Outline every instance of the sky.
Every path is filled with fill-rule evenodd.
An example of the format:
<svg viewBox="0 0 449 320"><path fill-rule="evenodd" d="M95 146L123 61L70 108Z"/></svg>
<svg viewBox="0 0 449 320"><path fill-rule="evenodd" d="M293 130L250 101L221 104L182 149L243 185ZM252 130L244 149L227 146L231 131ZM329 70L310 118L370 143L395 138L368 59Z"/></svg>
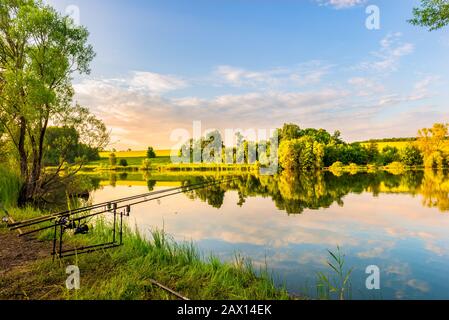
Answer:
<svg viewBox="0 0 449 320"><path fill-rule="evenodd" d="M406 137L415 136L418 129L431 126L436 122L449 122L448 100L449 60L449 28L432 32L409 24L413 7L419 4L418 0L239 0L128 0L46 0L58 10L70 14L90 31L89 40L97 54L91 65L91 75L74 76L75 100L86 107L103 120L111 131L111 148L141 150L150 145L160 149L171 148L178 142L170 139L177 128L192 131L193 121L201 121L201 129L268 130L291 122L306 127L322 128L332 132L338 129L346 141L360 141L373 138ZM374 4L379 10L379 29L367 28L366 21L371 15L365 10Z"/></svg>

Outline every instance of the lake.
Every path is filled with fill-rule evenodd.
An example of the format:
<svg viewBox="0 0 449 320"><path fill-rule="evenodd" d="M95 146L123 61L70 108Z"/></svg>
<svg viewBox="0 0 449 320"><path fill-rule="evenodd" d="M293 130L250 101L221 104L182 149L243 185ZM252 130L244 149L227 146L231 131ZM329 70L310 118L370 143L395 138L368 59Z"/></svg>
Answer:
<svg viewBox="0 0 449 320"><path fill-rule="evenodd" d="M351 297L355 299L449 299L449 178L446 171L422 171L362 173L341 173L321 172L296 175L284 173L275 177L243 175L225 183L134 206L128 222L131 226L135 225L146 235L153 228L163 229L178 241L193 241L205 256L211 253L224 261L233 261L237 255L249 258L256 268L268 268L277 284L286 286L289 292L315 297L317 272L333 275L326 261L330 258L327 249L334 251L338 245L345 254L345 266L354 270L351 276ZM91 194L91 202L96 203L173 187L224 178L217 176L184 176L180 173L172 174L106 173L98 175L88 174L96 183L97 187ZM369 275L364 272L369 265L377 265L381 271L380 290L367 290L365 283Z"/></svg>

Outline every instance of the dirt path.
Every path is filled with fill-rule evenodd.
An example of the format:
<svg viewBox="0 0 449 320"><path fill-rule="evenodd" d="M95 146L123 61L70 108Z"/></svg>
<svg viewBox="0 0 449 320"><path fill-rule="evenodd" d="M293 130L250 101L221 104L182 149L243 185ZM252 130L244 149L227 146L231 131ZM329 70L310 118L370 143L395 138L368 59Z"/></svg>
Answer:
<svg viewBox="0 0 449 320"><path fill-rule="evenodd" d="M61 289L63 281L57 277L56 278L46 274L47 279L43 282L41 274L34 271L36 267L35 262L48 258L51 251L52 243L47 241L41 241L34 239L19 238L17 233L8 231L5 229L0 229L0 300L10 300L61 299Z"/></svg>
<svg viewBox="0 0 449 320"><path fill-rule="evenodd" d="M4 230L0 230L0 276L15 269L15 268L22 267L39 259L48 257L51 251L51 243L28 238L19 238L17 233Z"/></svg>

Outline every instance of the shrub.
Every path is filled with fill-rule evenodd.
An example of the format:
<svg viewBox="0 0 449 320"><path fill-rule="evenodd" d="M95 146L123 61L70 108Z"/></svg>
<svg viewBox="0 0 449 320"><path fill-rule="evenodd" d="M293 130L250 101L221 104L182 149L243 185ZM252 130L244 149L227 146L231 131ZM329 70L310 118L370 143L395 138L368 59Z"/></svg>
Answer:
<svg viewBox="0 0 449 320"><path fill-rule="evenodd" d="M153 147L148 147L147 152L147 158L150 159L156 158L156 154Z"/></svg>
<svg viewBox="0 0 449 320"><path fill-rule="evenodd" d="M402 150L401 155L401 160L404 165L409 166L419 166L423 165L423 157L419 149L415 146L411 144L408 144L405 149Z"/></svg>
<svg viewBox="0 0 449 320"><path fill-rule="evenodd" d="M127 167L128 165L128 163L126 159L120 159L119 164L119 165L123 167Z"/></svg>

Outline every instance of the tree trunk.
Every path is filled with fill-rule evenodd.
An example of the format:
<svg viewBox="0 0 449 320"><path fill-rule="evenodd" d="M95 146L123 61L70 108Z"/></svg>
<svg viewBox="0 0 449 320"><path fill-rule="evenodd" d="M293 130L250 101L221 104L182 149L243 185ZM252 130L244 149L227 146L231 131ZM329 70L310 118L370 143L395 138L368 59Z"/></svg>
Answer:
<svg viewBox="0 0 449 320"><path fill-rule="evenodd" d="M28 200L28 186L29 182L28 169L28 158L25 146L26 130L26 120L23 116L20 119L20 133L18 147L19 154L20 160L20 164L21 176L23 183L19 196L18 202L19 206L24 206Z"/></svg>

